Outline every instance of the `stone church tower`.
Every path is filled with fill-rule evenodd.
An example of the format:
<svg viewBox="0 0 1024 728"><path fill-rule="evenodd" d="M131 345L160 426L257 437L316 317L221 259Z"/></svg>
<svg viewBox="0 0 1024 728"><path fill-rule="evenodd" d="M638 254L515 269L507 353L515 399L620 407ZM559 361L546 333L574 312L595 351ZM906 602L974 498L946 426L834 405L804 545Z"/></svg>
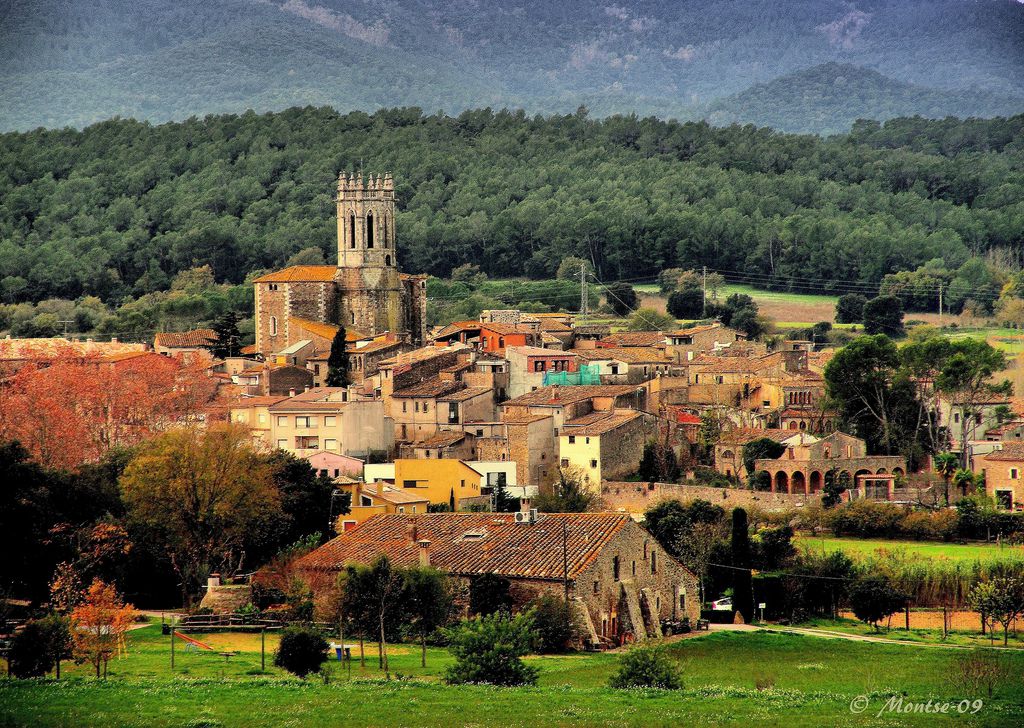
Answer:
<svg viewBox="0 0 1024 728"><path fill-rule="evenodd" d="M338 266L334 278L338 287L340 309L338 319L340 324L371 334L402 329L402 285L397 266L394 233L394 182L389 174L383 177L370 175L364 183L361 173L348 177L342 172L337 185Z"/></svg>
<svg viewBox="0 0 1024 728"><path fill-rule="evenodd" d="M361 172L350 176L342 172L337 183L337 266L293 266L255 279L256 348L264 357L274 354L305 340L312 340L318 350L330 343L330 331L309 324L343 325L348 332L373 337L388 333L416 346L424 343L426 332L426 276L399 273L396 252L394 183L390 174L370 176L364 181Z"/></svg>

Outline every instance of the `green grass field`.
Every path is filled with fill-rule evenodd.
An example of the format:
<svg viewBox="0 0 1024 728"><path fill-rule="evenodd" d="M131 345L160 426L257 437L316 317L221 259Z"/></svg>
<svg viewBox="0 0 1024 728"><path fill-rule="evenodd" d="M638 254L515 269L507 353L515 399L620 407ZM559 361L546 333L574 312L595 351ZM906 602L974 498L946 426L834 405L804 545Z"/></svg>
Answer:
<svg viewBox="0 0 1024 728"><path fill-rule="evenodd" d="M1024 683L1016 677L1000 685L992 699L974 695L955 680L962 651L861 643L771 632L714 633L673 643L667 648L684 670L683 691L614 691L604 687L619 657L607 654L528 658L542 669L538 688L518 689L443 685L438 677L451 658L441 649L429 649L427 670L419 667L419 649L408 645L392 646L392 680L385 682L371 659L364 671L355 661L350 678L334 661L328 683L319 677L303 682L269 666L266 674L259 674L259 636L213 634L203 638L217 648L241 650L227 662L216 653L178 652L176 674L169 671L169 638L162 636L157 625L130 634L127 656L111 662L108 680L98 683L83 667L69 667L61 681L0 681L0 726L19 726L273 726L520 725L700 725L717 726L926 725L962 723L996 726L1024 724ZM916 701L985 698L985 707L974 716L901 715L897 718L875 715L894 692ZM1000 655L1015 677L1024 671L1024 652ZM867 694L870 708L859 715L849 712L852 699Z"/></svg>
<svg viewBox="0 0 1024 728"><path fill-rule="evenodd" d="M874 555L879 551L899 551L907 554L924 558L945 560L956 562L1024 561L1024 546L1000 545L992 543L976 543L964 544L877 539L842 538L800 535L797 540L798 545L817 552L843 551L853 557Z"/></svg>

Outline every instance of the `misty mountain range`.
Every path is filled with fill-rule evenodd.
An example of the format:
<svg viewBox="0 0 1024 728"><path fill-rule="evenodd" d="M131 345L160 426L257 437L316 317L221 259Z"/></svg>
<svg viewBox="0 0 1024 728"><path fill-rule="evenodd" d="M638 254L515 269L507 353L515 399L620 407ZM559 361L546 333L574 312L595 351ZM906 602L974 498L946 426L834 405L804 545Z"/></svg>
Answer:
<svg viewBox="0 0 1024 728"><path fill-rule="evenodd" d="M160 2L153 0L0 0L0 130L84 125L115 116L161 121L218 112L267 111L299 105L328 105L344 111L408 105L449 112L481 107L521 107L532 113L565 113L585 104L594 115L621 113L768 125L784 130L830 133L848 130L853 119L921 115L932 117L1004 115L1024 111L1024 5L1012 0L833 0L749 1L621 0L598 2L531 0L223 0Z"/></svg>

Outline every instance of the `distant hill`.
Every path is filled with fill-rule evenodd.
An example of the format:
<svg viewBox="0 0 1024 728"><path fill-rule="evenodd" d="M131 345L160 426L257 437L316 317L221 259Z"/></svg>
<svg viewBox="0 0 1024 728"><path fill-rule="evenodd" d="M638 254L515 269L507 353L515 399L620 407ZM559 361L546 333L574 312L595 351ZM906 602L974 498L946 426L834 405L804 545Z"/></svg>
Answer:
<svg viewBox="0 0 1024 728"><path fill-rule="evenodd" d="M712 123L721 125L735 122L752 123L791 132L846 133L857 119L885 120L916 115L932 118L957 117L988 117L1014 114L1022 109L1022 99L987 92L969 91L943 91L892 80L875 71L850 65L830 62L764 83L711 104L705 116Z"/></svg>
<svg viewBox="0 0 1024 728"><path fill-rule="evenodd" d="M980 114L1002 111L1024 92L1024 5L1011 0L673 0L584 1L368 0L0 0L0 130L84 125L116 115L158 121L219 112L264 111L299 105L330 105L342 112L408 105L449 112L485 106L523 108L530 112L570 112L583 103L596 115L632 112L684 119L703 117L756 121L766 118L757 104L777 105L774 92L814 114L801 124L771 113L788 128L828 131L844 128L852 117L867 115L825 79L795 77L806 89L798 100L789 87L772 83L812 69L854 66L881 74L888 84L871 75L860 77L872 114L944 114L979 101Z"/></svg>

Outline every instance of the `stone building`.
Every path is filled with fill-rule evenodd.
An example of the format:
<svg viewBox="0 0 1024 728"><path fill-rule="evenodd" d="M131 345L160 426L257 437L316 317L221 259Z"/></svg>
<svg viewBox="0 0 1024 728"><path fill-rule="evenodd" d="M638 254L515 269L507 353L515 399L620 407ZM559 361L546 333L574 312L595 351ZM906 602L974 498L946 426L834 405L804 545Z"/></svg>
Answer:
<svg viewBox="0 0 1024 728"><path fill-rule="evenodd" d="M586 643L609 646L661 636L661 619L699 618L699 606L696 577L669 554L627 514L609 513L539 514L536 519L517 522L513 513L439 513L413 516L392 514L377 516L339 536L297 562L315 591L331 584L346 564L366 564L386 554L396 566L430 565L451 575L463 585L463 594L471 591L474 578L489 573L507 579L514 609L521 609L540 594L568 595L580 619Z"/></svg>
<svg viewBox="0 0 1024 728"><path fill-rule="evenodd" d="M1001 448L978 458L978 463L984 476L986 494L995 500L997 507L1006 510L1021 510L1024 506L1024 443L1009 441L1002 444Z"/></svg>
<svg viewBox="0 0 1024 728"><path fill-rule="evenodd" d="M266 357L310 337L293 325L294 319L344 326L372 336L389 332L415 344L422 344L426 334L426 276L401 274L398 268L394 219L395 207L394 184L390 175L370 177L364 182L361 173L350 177L342 172L337 183L337 266L293 266L255 279L256 350Z"/></svg>
<svg viewBox="0 0 1024 728"><path fill-rule="evenodd" d="M642 459L645 443L658 435L655 418L648 413L623 409L604 412L594 412L566 422L560 433L559 454L561 467L577 467L592 490L599 493L603 479L618 479L635 474Z"/></svg>

